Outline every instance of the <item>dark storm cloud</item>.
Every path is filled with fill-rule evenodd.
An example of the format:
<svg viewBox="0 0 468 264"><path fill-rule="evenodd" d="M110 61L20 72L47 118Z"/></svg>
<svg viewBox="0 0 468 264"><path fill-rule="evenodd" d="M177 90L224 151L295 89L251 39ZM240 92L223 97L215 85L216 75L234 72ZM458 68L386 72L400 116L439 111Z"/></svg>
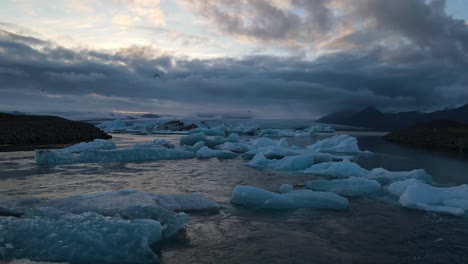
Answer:
<svg viewBox="0 0 468 264"><path fill-rule="evenodd" d="M443 13L443 1L407 1L355 0L357 7L352 10L374 21L365 31L358 31L346 40L355 42L366 41L367 45L324 55L312 61L300 57L250 56L242 58L192 59L165 54L150 47L135 46L111 52L85 49L70 50L47 41L1 31L0 40L0 103L8 101L8 95L14 89L30 95L31 104L35 104L34 92L52 96L73 95L80 99L90 95L99 98L127 98L122 104L150 103L154 100L162 104L185 105L194 107L210 105L210 111L216 112L215 105L224 112L241 109L260 109L264 113L271 111L271 116L280 111L303 112L305 117L310 113L318 115L345 108L362 108L372 104L392 111L467 103L468 92L466 36L467 26ZM262 1L254 1L256 12L288 21L274 32L267 31L276 24L268 18L257 20L263 28L249 29L267 39L295 34L287 31L297 26L296 15L283 14L281 10L272 10ZM318 32L333 26L332 14L326 13L322 16L315 16ZM379 36L402 35L407 40L396 44L376 42ZM326 7L323 1L298 1L293 4L311 5L310 9ZM399 22L380 17L384 9L389 17L402 16ZM413 12L398 14L401 8L409 8ZM236 18L227 18L233 26ZM156 72L161 78L152 78ZM412 28L405 28L406 24L412 24ZM87 104L81 100L78 104ZM239 7L230 6L233 10Z"/></svg>

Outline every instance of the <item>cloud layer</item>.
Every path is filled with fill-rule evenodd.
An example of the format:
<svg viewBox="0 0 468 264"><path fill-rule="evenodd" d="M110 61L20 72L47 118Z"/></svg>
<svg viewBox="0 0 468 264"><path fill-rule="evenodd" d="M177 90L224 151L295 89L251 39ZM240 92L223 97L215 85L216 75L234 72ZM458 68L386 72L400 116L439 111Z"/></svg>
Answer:
<svg viewBox="0 0 468 264"><path fill-rule="evenodd" d="M69 49L51 41L0 29L0 104L10 107L13 101L33 107L63 107L63 101L75 109L95 109L162 111L180 114L200 112L224 112L245 113L251 111L258 116L269 117L281 116L312 117L345 108L362 108L369 105L375 105L387 110L402 110L468 103L468 27L464 21L452 18L445 13L444 1L370 0L312 0L270 1L257 0L253 1L190 1L189 6L220 32L245 41L274 45L289 49L310 51L320 49L314 59L301 56L252 55L239 58L196 59L165 52L152 46L133 46L116 50L96 50L89 48ZM161 78L153 77L156 72Z"/></svg>

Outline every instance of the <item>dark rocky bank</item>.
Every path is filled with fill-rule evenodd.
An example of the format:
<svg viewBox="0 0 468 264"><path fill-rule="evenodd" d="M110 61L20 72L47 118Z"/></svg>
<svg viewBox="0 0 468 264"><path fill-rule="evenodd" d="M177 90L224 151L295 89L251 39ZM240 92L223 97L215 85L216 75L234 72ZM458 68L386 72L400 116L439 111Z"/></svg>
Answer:
<svg viewBox="0 0 468 264"><path fill-rule="evenodd" d="M112 137L91 124L73 121L54 116L13 115L13 114L0 113L0 150L6 151L13 150L15 146L20 149L28 147L57 144L70 144L97 139L108 139Z"/></svg>
<svg viewBox="0 0 468 264"><path fill-rule="evenodd" d="M386 135L384 138L389 141L408 145L436 149L444 149L464 152L468 152L468 125L454 121L446 120L438 120L420 124L404 129L396 131Z"/></svg>

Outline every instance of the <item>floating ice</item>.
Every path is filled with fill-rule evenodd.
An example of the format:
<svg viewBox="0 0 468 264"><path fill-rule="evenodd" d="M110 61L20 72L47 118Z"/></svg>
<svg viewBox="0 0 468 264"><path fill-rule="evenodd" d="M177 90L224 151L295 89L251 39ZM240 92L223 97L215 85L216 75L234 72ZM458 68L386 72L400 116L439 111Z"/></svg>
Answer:
<svg viewBox="0 0 468 264"><path fill-rule="evenodd" d="M94 163L117 162L131 162L148 161L161 160L184 159L189 159L194 157L194 153L190 151L186 151L177 149L140 147L133 148L126 148L110 150L103 150L89 151L78 153L74 153L58 150L36 150L35 154L36 164L46 166L63 164L84 163Z"/></svg>
<svg viewBox="0 0 468 264"><path fill-rule="evenodd" d="M102 139L96 139L91 142L84 142L65 148L56 150L54 151L61 152L80 153L82 152L98 150L109 150L116 149L116 148L115 144L111 141L106 140Z"/></svg>
<svg viewBox="0 0 468 264"><path fill-rule="evenodd" d="M127 129L127 127L124 121L119 119L115 119L117 120L107 121L106 121L96 126L99 128L103 130L108 133L125 133Z"/></svg>
<svg viewBox="0 0 468 264"><path fill-rule="evenodd" d="M237 185L233 191L231 201L234 203L243 205L248 207L270 209L276 209L283 210L287 209L310 208L333 209L345 209L350 205L347 199L336 194L327 192L316 192L309 190L303 190L293 191L281 194L271 192L263 189L250 186Z"/></svg>
<svg viewBox="0 0 468 264"><path fill-rule="evenodd" d="M421 169L417 169L410 171L400 171L396 172L388 171L382 168L376 168L371 170L369 175L366 176L367 178L376 180L383 184L387 184L396 181L400 181L408 179L415 179L426 182L431 182L432 178L425 170Z"/></svg>
<svg viewBox="0 0 468 264"><path fill-rule="evenodd" d="M78 263L154 263L158 262L158 258L151 249L150 246L162 239L162 226L158 221L147 219L127 220L117 217L107 217L91 212L80 214L65 213L52 208L43 208L30 211L21 218L9 217L0 217L0 236L2 240L0 244L0 251L3 259L26 258L37 261L46 261Z"/></svg>
<svg viewBox="0 0 468 264"><path fill-rule="evenodd" d="M302 137L309 136L311 135L307 132L301 131L296 131L288 129L264 129L260 131L259 136L264 137Z"/></svg>
<svg viewBox="0 0 468 264"><path fill-rule="evenodd" d="M356 163L346 160L339 162L327 162L315 164L304 170L304 173L327 177L338 178L360 177L364 177L368 179L375 180L383 184L387 184L395 181L399 181L412 178L428 182L431 182L431 177L424 169L417 169L410 171L404 171L394 172L386 170L382 168L376 168L370 171L361 167Z"/></svg>
<svg viewBox="0 0 468 264"><path fill-rule="evenodd" d="M292 185L288 184L282 184L279 188L280 193L286 193L294 191L292 190L294 189Z"/></svg>
<svg viewBox="0 0 468 264"><path fill-rule="evenodd" d="M249 166L263 168L267 168L279 170L290 170L294 171L298 170L302 170L314 164L314 154L310 154L293 156L288 156L283 158L279 160L265 158L264 153L258 153L248 164Z"/></svg>
<svg viewBox="0 0 468 264"><path fill-rule="evenodd" d="M284 148L288 148L290 146L289 145L286 140L286 139L283 138L279 140L274 140L269 138L263 137L262 137L248 141L248 145L249 144L258 148L265 147L275 146Z"/></svg>
<svg viewBox="0 0 468 264"><path fill-rule="evenodd" d="M307 147L308 149L316 151L325 152L331 152L352 153L370 153L366 151L364 152L359 149L358 143L356 138L348 135L336 135L322 140L321 140Z"/></svg>
<svg viewBox="0 0 468 264"><path fill-rule="evenodd" d="M143 147L164 148L172 149L176 147L175 145L168 141L163 139L154 139L153 142L149 143L146 143L136 144L135 147Z"/></svg>
<svg viewBox="0 0 468 264"><path fill-rule="evenodd" d="M294 156L304 154L304 151L303 151L299 149L294 149L276 146L269 146L265 147L261 147L253 149L245 153L244 153L243 157L247 159L251 159L255 157L255 155L259 154L260 153L264 155L266 157L270 159L280 159L287 156Z"/></svg>
<svg viewBox="0 0 468 264"><path fill-rule="evenodd" d="M314 125L316 126L312 126L304 130L310 134L321 133L333 133L334 131L334 130L331 126L321 125Z"/></svg>
<svg viewBox="0 0 468 264"><path fill-rule="evenodd" d="M463 185L452 187L435 187L417 180L411 179L401 182L396 182L391 184L388 188L389 191L397 195L400 194L399 203L406 208L433 212L442 214L457 215L463 215L468 208L468 185L463 184Z"/></svg>
<svg viewBox="0 0 468 264"><path fill-rule="evenodd" d="M197 158L204 159L216 157L220 159L231 159L237 157L237 154L228 150L214 150L204 146L196 152L196 154Z"/></svg>
<svg viewBox="0 0 468 264"><path fill-rule="evenodd" d="M49 201L44 201L39 205L53 207L65 211L69 211L73 213L79 213L91 211L104 215L114 215L119 213L122 209L134 206L158 206L170 210L180 211L215 210L219 208L218 204L212 200L198 193L184 194L160 195L148 193L140 191L130 190L119 190L119 191L96 193L78 195Z"/></svg>
<svg viewBox="0 0 468 264"><path fill-rule="evenodd" d="M205 142L206 146L211 148L224 143L226 142L226 139L222 137L218 137L208 138L206 136L203 132L198 132L200 133L196 133L190 134L186 136L181 137L180 141L180 145L185 145L192 146L201 141Z"/></svg>
<svg viewBox="0 0 468 264"><path fill-rule="evenodd" d="M201 132L197 133L193 133L186 136L181 137L180 141L180 145L185 145L192 146L201 141L205 142L206 140L207 139L205 134Z"/></svg>
<svg viewBox="0 0 468 264"><path fill-rule="evenodd" d="M227 137L227 141L230 142L231 142L235 143L240 141L240 138L238 134L236 133L232 133Z"/></svg>
<svg viewBox="0 0 468 264"><path fill-rule="evenodd" d="M343 196L354 197L358 197L363 196L377 192L381 191L381 186L378 181L355 177L351 177L347 179L337 179L328 181L326 180L316 180L308 181L306 184L307 187L315 191L323 191L332 192Z"/></svg>
<svg viewBox="0 0 468 264"><path fill-rule="evenodd" d="M320 176L339 178L360 177L364 177L369 174L369 171L360 167L358 164L351 162L347 160L344 160L340 162L327 162L315 164L310 167L303 172L307 174L312 174Z"/></svg>
<svg viewBox="0 0 468 264"><path fill-rule="evenodd" d="M253 122L246 122L248 123L243 123L228 125L228 127L226 129L231 132L240 134L241 135L254 135L259 128L257 124Z"/></svg>
<svg viewBox="0 0 468 264"><path fill-rule="evenodd" d="M191 130L190 133L203 133L208 136L225 136L226 134L226 127L223 125L219 125L221 126L218 126L210 128L200 128L202 127L196 128Z"/></svg>
<svg viewBox="0 0 468 264"><path fill-rule="evenodd" d="M226 142L222 144L217 146L217 148L223 150L228 150L237 153L243 153L248 151L252 149L253 148L249 145L242 143L238 143Z"/></svg>

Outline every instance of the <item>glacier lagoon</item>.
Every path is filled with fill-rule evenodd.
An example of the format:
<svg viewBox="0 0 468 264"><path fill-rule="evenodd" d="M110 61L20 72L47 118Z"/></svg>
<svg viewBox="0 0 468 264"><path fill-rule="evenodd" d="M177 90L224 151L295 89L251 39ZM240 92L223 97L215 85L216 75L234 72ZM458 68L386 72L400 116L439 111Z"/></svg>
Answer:
<svg viewBox="0 0 468 264"><path fill-rule="evenodd" d="M350 208L340 211L313 209L303 209L280 211L262 210L231 204L231 193L237 185L249 185L276 192L281 185L286 183L301 189L309 181L318 177L290 171L254 168L247 166L247 161L239 157L227 160L214 159L193 159L116 163L83 163L53 166L38 166L34 160L34 152L0 153L0 201L30 197L53 199L86 193L133 189L158 194L202 193L223 206L219 213L189 213L191 221L184 231L159 246L161 263L393 263L466 263L468 256L466 242L468 220L466 216L456 217L405 209L398 202L398 198L392 198L387 195L377 195L372 197L350 198ZM391 144L370 133L352 132L357 135L360 149L372 151L372 156L364 153L353 155L354 162L368 170L379 167L392 171L408 171L420 168L425 169L438 184L450 186L468 183L468 158L457 154L414 149ZM125 134L115 134L113 140L119 148L150 142L157 137L178 145L181 135L138 136ZM287 137L288 144L304 147L318 141L322 136Z"/></svg>

